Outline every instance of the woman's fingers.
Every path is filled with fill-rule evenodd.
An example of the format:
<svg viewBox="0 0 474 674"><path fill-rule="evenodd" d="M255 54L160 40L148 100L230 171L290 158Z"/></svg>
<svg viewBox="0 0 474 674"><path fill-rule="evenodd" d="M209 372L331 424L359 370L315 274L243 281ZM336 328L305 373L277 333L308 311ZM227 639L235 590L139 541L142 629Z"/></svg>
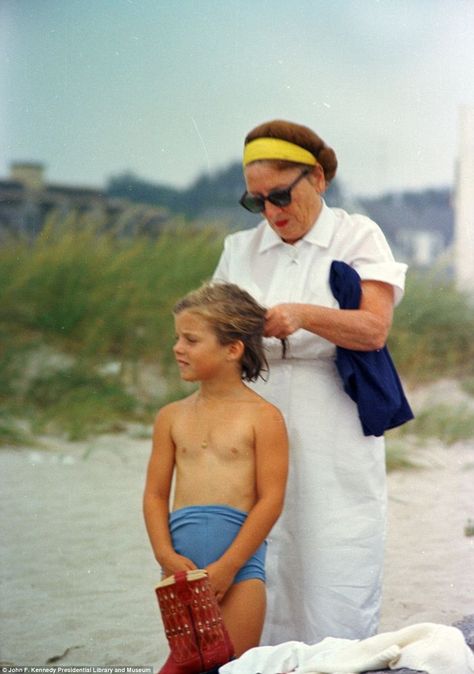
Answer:
<svg viewBox="0 0 474 674"><path fill-rule="evenodd" d="M298 309L297 305L293 304L280 304L273 307L267 311L264 335L268 337L276 337L282 339L292 334L301 327Z"/></svg>

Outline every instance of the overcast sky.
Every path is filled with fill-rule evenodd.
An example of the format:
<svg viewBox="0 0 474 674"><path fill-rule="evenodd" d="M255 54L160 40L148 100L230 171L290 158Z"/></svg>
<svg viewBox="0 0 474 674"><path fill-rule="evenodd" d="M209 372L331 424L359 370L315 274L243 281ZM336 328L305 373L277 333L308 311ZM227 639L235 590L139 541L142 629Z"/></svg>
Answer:
<svg viewBox="0 0 474 674"><path fill-rule="evenodd" d="M391 190L452 185L458 147L458 121L460 105L474 105L474 0L177 0L0 0L0 177L7 177L11 161L27 160L45 162L50 182L100 187L112 176L128 170L147 180L178 186L188 185L203 171L214 171L240 158L244 134L259 122L275 118L291 119L314 128L337 152L340 167L338 175L345 188L357 194L373 194Z"/></svg>

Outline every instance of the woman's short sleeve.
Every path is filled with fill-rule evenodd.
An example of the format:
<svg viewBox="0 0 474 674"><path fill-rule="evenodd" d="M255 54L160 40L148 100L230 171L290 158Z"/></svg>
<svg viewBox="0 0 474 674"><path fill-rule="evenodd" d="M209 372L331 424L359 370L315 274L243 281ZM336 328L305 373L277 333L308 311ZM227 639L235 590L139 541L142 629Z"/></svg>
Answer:
<svg viewBox="0 0 474 674"><path fill-rule="evenodd" d="M394 300L396 305L400 302L403 297L404 291L407 266L405 263L391 262L366 264L359 267L355 267L362 281L367 280L379 281L387 283L394 287Z"/></svg>
<svg viewBox="0 0 474 674"><path fill-rule="evenodd" d="M359 216L360 220L361 230L365 230L363 236L355 237L351 265L358 273L362 281L367 280L378 281L390 284L394 287L394 294L395 306L399 303L403 296L405 285L405 279L407 268L406 264L395 261L387 241L383 233L376 223L363 216Z"/></svg>

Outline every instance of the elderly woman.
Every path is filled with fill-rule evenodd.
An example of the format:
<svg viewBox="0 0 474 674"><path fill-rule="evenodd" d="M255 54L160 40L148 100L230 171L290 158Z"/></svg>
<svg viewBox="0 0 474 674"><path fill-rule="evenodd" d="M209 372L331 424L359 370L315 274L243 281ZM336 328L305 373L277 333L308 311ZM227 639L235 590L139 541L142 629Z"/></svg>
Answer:
<svg viewBox="0 0 474 674"><path fill-rule="evenodd" d="M396 263L380 227L366 217L327 207L322 196L338 167L335 153L317 134L304 126L284 121L272 121L256 127L246 136L243 163L247 189L240 202L247 210L265 217L256 228L228 235L214 278L239 284L268 308L266 324L267 349L270 371L267 380L254 385L259 393L281 409L287 422L290 438L290 473L284 510L269 539L267 566L268 608L263 643L273 644L292 639L313 643L325 637L366 638L376 632L380 607L386 507L384 437L364 434L356 403L346 393L335 364L336 347L365 353L383 348L392 322L393 307L403 295L406 264ZM328 278L333 260L345 262L360 275L361 299L357 309L341 309L332 293ZM281 338L288 338L287 357L282 357Z"/></svg>

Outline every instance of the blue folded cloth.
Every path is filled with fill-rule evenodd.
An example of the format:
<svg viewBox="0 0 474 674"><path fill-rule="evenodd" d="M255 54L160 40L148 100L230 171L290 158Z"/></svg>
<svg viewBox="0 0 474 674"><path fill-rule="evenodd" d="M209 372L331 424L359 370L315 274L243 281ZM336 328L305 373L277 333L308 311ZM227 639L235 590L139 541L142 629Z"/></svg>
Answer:
<svg viewBox="0 0 474 674"><path fill-rule="evenodd" d="M336 365L343 382L344 390L357 405L364 435L381 436L387 430L401 425L415 417L406 398L399 378L388 350L386 346L379 350L367 352L347 349L340 347L336 347ZM345 262L334 260L331 265L330 274L330 287L341 309L358 309L360 305L361 291L361 282L359 274Z"/></svg>

